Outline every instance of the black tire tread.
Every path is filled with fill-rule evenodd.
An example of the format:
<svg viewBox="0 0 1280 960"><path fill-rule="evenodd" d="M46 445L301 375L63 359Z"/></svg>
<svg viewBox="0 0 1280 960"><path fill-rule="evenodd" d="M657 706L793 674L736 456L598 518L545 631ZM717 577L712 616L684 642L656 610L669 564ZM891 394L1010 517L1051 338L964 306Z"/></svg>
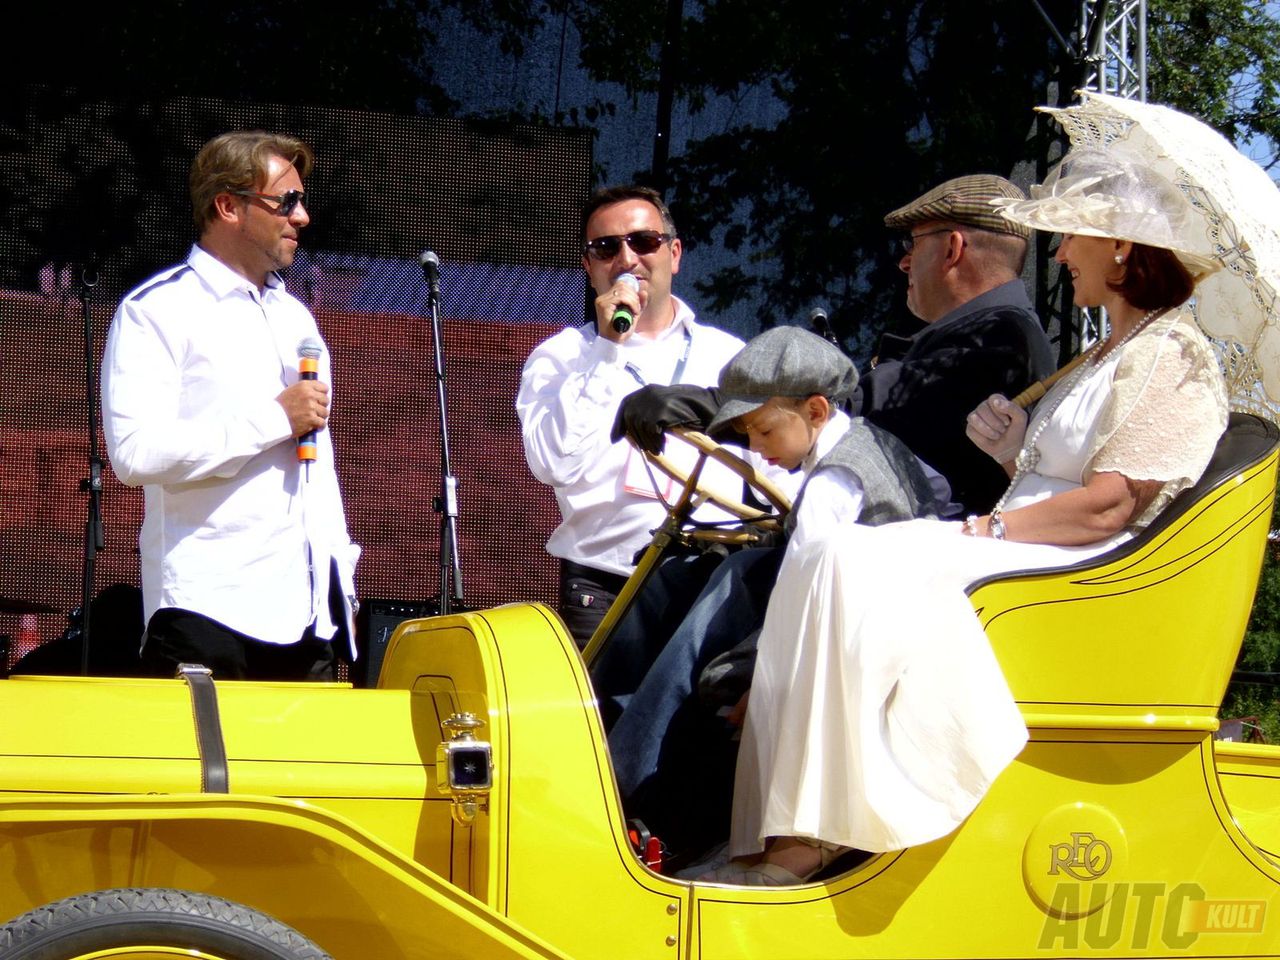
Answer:
<svg viewBox="0 0 1280 960"><path fill-rule="evenodd" d="M193 930L221 939L239 940L258 951L245 956L277 957L292 960L332 960L331 956L291 927L249 907L216 896L167 888L118 888L73 896L38 907L0 927L0 960L52 960L66 956L65 949L81 949L75 942L84 941L87 948L103 948L145 941L156 942L157 934L173 941L169 945L209 949L207 944L190 940ZM128 938L123 941L112 941L122 933ZM183 937L173 938L178 930L185 931Z"/></svg>

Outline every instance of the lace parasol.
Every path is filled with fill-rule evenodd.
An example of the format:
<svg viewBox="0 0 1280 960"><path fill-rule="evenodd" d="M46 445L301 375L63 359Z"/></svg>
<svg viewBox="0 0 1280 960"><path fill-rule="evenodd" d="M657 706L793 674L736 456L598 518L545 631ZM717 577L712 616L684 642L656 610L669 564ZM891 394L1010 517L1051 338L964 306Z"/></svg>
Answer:
<svg viewBox="0 0 1280 960"><path fill-rule="evenodd" d="M1081 92L1082 103L1065 108L1041 108L1061 123L1074 148L1098 148L1123 155L1148 166L1179 188L1197 215L1190 227L1196 234L1189 240L1193 248L1205 250L1222 267L1200 281L1192 304L1198 323L1214 343L1222 362L1233 407L1280 420L1280 304L1277 300L1280 278L1280 191L1265 171L1203 122L1171 108L1102 94Z"/></svg>

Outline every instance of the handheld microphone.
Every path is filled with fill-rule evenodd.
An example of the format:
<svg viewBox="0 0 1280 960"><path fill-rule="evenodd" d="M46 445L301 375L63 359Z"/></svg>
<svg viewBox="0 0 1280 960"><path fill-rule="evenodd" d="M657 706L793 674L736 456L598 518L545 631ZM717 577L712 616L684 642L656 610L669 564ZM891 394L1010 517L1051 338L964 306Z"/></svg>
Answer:
<svg viewBox="0 0 1280 960"><path fill-rule="evenodd" d="M297 348L298 358L299 379L305 381L318 379L318 360L323 351L323 344L316 337L307 337L300 341ZM317 430L312 430L296 439L297 460L303 464L305 477L309 483L309 467L317 458Z"/></svg>
<svg viewBox="0 0 1280 960"><path fill-rule="evenodd" d="M420 255L420 263L429 286L429 294L432 302L438 302L440 297L440 259L433 251L427 250Z"/></svg>
<svg viewBox="0 0 1280 960"><path fill-rule="evenodd" d="M622 334L630 330L634 322L634 315L628 306L618 305L615 310L611 320L611 325L615 332ZM616 278L615 284L622 284L637 292L640 286L639 281L635 276L629 273L623 273Z"/></svg>
<svg viewBox="0 0 1280 960"><path fill-rule="evenodd" d="M825 309L819 306L812 309L809 315L809 322L811 331L839 348L843 349L830 324L828 315Z"/></svg>

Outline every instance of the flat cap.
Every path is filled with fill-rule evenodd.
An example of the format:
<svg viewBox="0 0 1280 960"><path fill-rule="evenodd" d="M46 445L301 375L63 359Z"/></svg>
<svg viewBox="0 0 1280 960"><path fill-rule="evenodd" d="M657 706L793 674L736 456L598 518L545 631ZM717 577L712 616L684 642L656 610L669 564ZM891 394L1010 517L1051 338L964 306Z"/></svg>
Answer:
<svg viewBox="0 0 1280 960"><path fill-rule="evenodd" d="M942 221L963 224L993 232L1009 234L1029 239L1031 235L1030 227L1006 219L990 202L998 198L1026 199L1026 194L1016 186L1002 177L984 174L959 177L947 181L885 216L884 223L892 229L907 230L915 224L932 221Z"/></svg>
<svg viewBox="0 0 1280 960"><path fill-rule="evenodd" d="M836 346L819 336L797 327L784 326L770 329L753 338L721 371L719 382L721 407L707 428L708 434L716 431L732 420L757 408L773 397L804 398L817 394L836 400L851 396L857 384L857 371L852 361Z"/></svg>

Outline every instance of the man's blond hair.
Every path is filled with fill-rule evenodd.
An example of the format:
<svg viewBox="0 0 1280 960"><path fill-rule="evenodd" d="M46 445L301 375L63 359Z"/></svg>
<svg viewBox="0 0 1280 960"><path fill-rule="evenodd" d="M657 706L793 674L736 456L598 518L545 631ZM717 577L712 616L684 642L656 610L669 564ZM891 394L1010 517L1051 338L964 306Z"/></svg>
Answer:
<svg viewBox="0 0 1280 960"><path fill-rule="evenodd" d="M207 142L193 159L189 176L189 185L194 221L198 232L202 234L215 215L215 199L219 194L258 190L265 184L271 158L278 156L293 165L301 178L309 175L313 162L313 152L304 142L294 137L257 130L243 131L225 133Z"/></svg>

